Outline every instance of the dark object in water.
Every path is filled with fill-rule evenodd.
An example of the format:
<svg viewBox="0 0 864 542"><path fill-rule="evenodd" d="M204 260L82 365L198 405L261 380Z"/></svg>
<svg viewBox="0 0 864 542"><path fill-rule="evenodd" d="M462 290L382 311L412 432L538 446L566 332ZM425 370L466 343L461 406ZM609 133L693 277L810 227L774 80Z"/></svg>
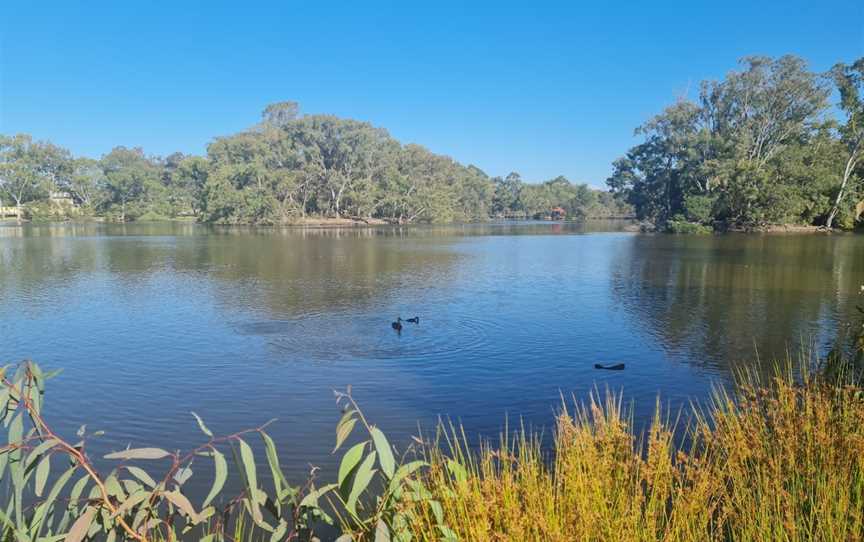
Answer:
<svg viewBox="0 0 864 542"><path fill-rule="evenodd" d="M625 369L625 363L620 363L612 365L605 365L598 363L594 365L594 369L613 370L621 370Z"/></svg>
<svg viewBox="0 0 864 542"><path fill-rule="evenodd" d="M401 333L402 327L402 321L401 317L398 317L396 321L392 322L391 327L396 331Z"/></svg>
<svg viewBox="0 0 864 542"><path fill-rule="evenodd" d="M408 318L406 321L410 323L418 324L419 326L420 321L419 316L416 316L412 318Z"/></svg>

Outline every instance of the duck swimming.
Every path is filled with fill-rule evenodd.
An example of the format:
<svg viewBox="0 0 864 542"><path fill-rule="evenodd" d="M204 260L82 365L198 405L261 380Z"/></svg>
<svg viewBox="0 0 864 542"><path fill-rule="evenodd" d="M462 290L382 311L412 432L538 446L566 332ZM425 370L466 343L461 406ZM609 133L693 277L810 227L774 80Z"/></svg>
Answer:
<svg viewBox="0 0 864 542"><path fill-rule="evenodd" d="M613 370L621 370L625 369L625 364L621 363L610 365L605 365L598 363L594 365L594 369Z"/></svg>
<svg viewBox="0 0 864 542"><path fill-rule="evenodd" d="M419 316L416 316L412 318L408 318L406 321L410 323L418 324L419 326L420 321Z"/></svg>
<svg viewBox="0 0 864 542"><path fill-rule="evenodd" d="M402 321L401 317L398 317L397 320L391 323L391 327L396 331L401 332L403 326L402 325Z"/></svg>

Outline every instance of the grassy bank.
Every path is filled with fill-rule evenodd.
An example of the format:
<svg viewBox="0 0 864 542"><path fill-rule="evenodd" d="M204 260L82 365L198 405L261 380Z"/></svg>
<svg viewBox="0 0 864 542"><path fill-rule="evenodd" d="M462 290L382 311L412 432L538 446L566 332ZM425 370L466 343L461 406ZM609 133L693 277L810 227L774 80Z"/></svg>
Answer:
<svg viewBox="0 0 864 542"><path fill-rule="evenodd" d="M648 431L637 434L619 396L609 394L560 411L555 424L553 448L543 449L538 436L522 429L471 450L460 428L442 425L430 439L416 438L412 447L399 453L376 427L367 421L350 394L337 394L343 414L337 428L337 449L356 441L342 456L337 479L328 484L316 479L293 488L282 473L275 444L266 434L266 426L216 438L196 415L205 443L184 453L148 448L118 451L105 457L118 465L105 473L96 469L86 451L87 429L67 441L40 416L47 376L35 364L25 363L12 376L4 375L0 406L9 441L0 451L2 540L190 540L309 540L327 522L343 533L340 540L562 540L864 540L864 390L849 380L783 372L768 380L746 374L732 392L718 390L709 403L670 419L659 406ZM208 498L194 503L183 491L195 461L195 473L215 472L201 463L212 462L216 472ZM225 479L232 468L242 481L239 492L226 493ZM257 461L250 442L261 437L264 461Z"/></svg>

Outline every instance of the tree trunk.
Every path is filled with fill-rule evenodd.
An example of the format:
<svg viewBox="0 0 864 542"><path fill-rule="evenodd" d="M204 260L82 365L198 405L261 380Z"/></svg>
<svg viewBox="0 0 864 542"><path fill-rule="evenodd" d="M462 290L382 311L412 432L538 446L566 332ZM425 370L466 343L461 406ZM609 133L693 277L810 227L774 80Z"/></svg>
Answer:
<svg viewBox="0 0 864 542"><path fill-rule="evenodd" d="M857 161L857 147L851 154L847 162L843 177L838 194L826 222L826 228L831 229L834 220L838 214L840 205L842 201L847 184Z"/></svg>

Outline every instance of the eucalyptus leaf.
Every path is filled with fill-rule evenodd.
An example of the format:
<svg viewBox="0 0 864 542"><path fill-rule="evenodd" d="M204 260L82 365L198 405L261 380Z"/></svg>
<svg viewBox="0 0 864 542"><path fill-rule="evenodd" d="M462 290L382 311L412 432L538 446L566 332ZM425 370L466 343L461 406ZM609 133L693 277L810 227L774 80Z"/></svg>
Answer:
<svg viewBox="0 0 864 542"><path fill-rule="evenodd" d="M386 437L381 430L373 426L370 431L379 459L379 463L382 470L388 479L393 477L395 469L395 463L392 449Z"/></svg>
<svg viewBox="0 0 864 542"><path fill-rule="evenodd" d="M213 455L215 470L215 477L210 491L203 503L202 507L207 507L219 493L222 489L227 478L228 471L227 464L224 455L214 448L213 451Z"/></svg>
<svg viewBox="0 0 864 542"><path fill-rule="evenodd" d="M377 454L373 451L366 457L358 468L357 473L355 474L351 489L346 505L349 511L356 515L357 511L356 506L358 499L368 486L372 479L375 471L373 468Z"/></svg>
<svg viewBox="0 0 864 542"><path fill-rule="evenodd" d="M122 451L110 453L104 456L105 459L110 459L133 460L139 459L150 460L161 459L172 455L168 452L159 448L139 448L135 449L130 449Z"/></svg>

